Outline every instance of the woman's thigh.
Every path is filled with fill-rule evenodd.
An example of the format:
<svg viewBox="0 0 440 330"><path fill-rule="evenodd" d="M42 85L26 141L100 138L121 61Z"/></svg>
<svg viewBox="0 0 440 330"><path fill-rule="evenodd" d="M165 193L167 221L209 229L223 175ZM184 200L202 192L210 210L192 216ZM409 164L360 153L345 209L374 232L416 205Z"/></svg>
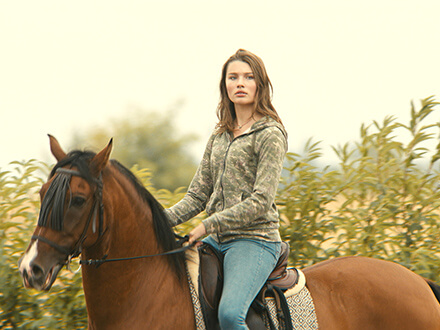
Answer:
<svg viewBox="0 0 440 330"><path fill-rule="evenodd" d="M224 247L224 282L223 295L227 298L231 296L241 296L242 303L250 305L252 301L256 296L274 268L278 259L280 251L280 243L271 243L249 240L238 240Z"/></svg>

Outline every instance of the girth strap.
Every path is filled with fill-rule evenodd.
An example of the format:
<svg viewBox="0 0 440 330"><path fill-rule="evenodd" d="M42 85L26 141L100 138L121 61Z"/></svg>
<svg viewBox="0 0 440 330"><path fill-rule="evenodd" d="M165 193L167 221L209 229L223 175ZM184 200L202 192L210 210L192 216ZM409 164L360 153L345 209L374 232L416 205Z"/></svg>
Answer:
<svg viewBox="0 0 440 330"><path fill-rule="evenodd" d="M280 329L293 330L289 307L285 295L281 289L267 282L259 294L257 299L259 299L261 303L265 308L267 312L268 310L266 303L266 297L274 297L275 303L277 310L277 317L280 324ZM275 328L270 317L269 318L269 322L271 329Z"/></svg>

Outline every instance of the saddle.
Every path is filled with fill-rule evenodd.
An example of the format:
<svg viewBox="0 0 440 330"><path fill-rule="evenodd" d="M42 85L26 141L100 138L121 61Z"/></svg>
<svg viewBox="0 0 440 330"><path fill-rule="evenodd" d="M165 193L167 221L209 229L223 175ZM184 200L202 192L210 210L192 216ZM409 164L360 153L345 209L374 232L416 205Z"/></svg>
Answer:
<svg viewBox="0 0 440 330"><path fill-rule="evenodd" d="M255 330L266 329L265 316L267 312L265 298L269 296L274 297L277 307L277 313L280 324L284 324L286 329L292 329L289 309L283 292L291 288L297 284L298 280L298 273L296 269L292 268L287 268L288 258L290 250L289 246L287 242L282 242L281 254L277 263L268 280L252 304L250 309L247 315L246 322L249 328ZM213 248L208 243L204 243L198 248L200 261L199 268L199 296L207 330L215 330L220 329L218 318L218 309L222 291L223 283L223 257ZM271 329L274 329L269 317L268 321Z"/></svg>

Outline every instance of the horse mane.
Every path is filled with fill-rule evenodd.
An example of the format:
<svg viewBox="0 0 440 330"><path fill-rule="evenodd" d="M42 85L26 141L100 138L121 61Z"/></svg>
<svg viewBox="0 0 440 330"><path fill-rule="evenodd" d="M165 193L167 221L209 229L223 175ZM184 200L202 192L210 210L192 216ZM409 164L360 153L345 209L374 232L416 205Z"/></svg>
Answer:
<svg viewBox="0 0 440 330"><path fill-rule="evenodd" d="M115 168L131 182L139 195L151 208L153 221L153 225L157 241L160 247L165 251L170 251L178 247L173 230L163 207L143 185L137 177L128 169L116 160L111 159L110 163ZM75 150L68 153L66 157L56 164L48 177L51 178L55 175L57 169L69 165L76 167L83 178L91 184L95 184L95 180L91 174L89 167L90 160L97 154L93 152ZM168 255L168 260L171 266L176 273L179 279L182 279L185 273L185 266L184 268L185 255L182 253Z"/></svg>
<svg viewBox="0 0 440 330"><path fill-rule="evenodd" d="M174 232L168 218L165 213L163 207L147 189L143 185L137 177L128 169L116 160L112 159L110 163L133 184L137 192L142 199L149 204L152 212L153 224L157 241L164 251L170 251L179 248L175 238ZM186 271L184 266L185 258L184 253L179 253L173 254L167 256L171 265L180 279L182 279Z"/></svg>

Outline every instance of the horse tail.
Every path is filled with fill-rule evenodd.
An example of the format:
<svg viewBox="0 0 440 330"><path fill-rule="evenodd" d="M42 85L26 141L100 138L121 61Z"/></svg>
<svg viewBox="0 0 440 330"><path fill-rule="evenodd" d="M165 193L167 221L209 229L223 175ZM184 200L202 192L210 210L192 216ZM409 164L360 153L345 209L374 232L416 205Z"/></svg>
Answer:
<svg viewBox="0 0 440 330"><path fill-rule="evenodd" d="M438 285L435 283L427 279L425 279L425 280L430 287L439 303L440 303L440 285Z"/></svg>

